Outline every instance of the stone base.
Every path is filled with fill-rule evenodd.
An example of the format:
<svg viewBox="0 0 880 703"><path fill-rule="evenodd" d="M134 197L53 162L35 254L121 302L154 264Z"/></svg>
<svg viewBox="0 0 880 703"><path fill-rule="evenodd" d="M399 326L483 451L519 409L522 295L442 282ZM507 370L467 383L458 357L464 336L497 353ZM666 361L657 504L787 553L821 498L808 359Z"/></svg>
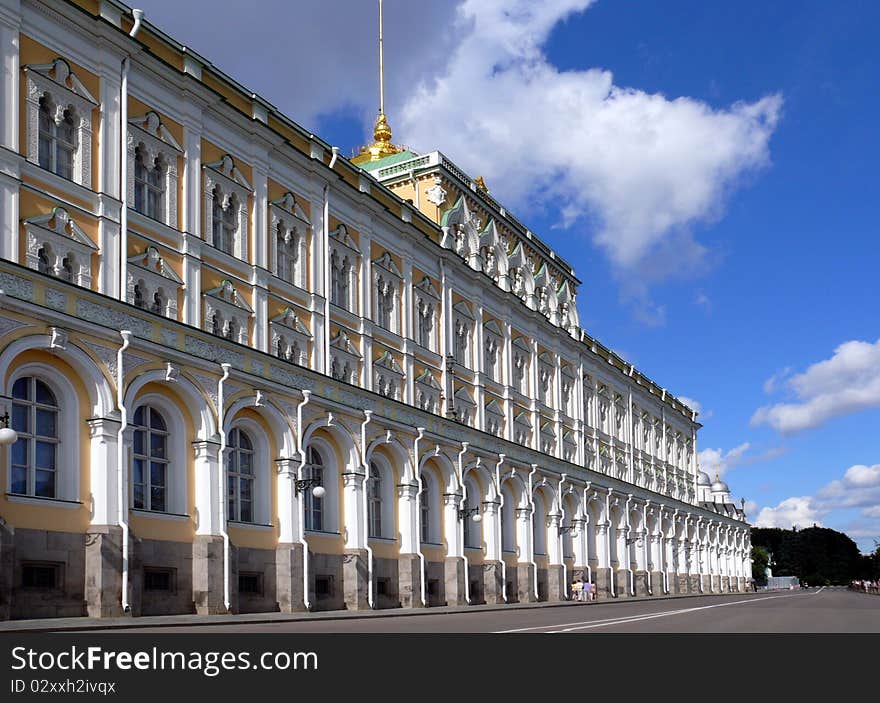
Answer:
<svg viewBox="0 0 880 703"><path fill-rule="evenodd" d="M620 599L631 597L630 588L630 576L629 571L623 568L617 568L614 575L615 581L615 587L616 597Z"/></svg>
<svg viewBox="0 0 880 703"><path fill-rule="evenodd" d="M688 593L694 594L701 593L701 577L696 574L690 574L688 577Z"/></svg>
<svg viewBox="0 0 880 703"><path fill-rule="evenodd" d="M446 600L446 606L461 606L467 604L465 588L465 572L464 559L461 557L446 557L444 565L444 576Z"/></svg>
<svg viewBox="0 0 880 703"><path fill-rule="evenodd" d="M227 610L224 601L224 550L222 537L213 535L196 535L192 547L192 579L193 601L197 614L204 615L227 614Z"/></svg>
<svg viewBox="0 0 880 703"><path fill-rule="evenodd" d="M710 577L711 589L713 593L718 593L723 592L721 580L721 575L712 575Z"/></svg>
<svg viewBox="0 0 880 703"><path fill-rule="evenodd" d="M15 563L14 528L4 523L0 523L0 620L9 620L11 616L13 589L13 576Z"/></svg>
<svg viewBox="0 0 880 703"><path fill-rule="evenodd" d="M537 601L537 594L535 591L535 568L533 563L517 563L517 581L516 585L518 602L523 603L532 603Z"/></svg>
<svg viewBox="0 0 880 703"><path fill-rule="evenodd" d="M305 611L303 575L303 546L298 543L279 543L275 551L276 557L276 596L280 612L288 613Z"/></svg>
<svg viewBox="0 0 880 703"><path fill-rule="evenodd" d="M599 568L594 571L595 575L595 582L594 586L597 600L606 600L612 598L612 583L613 573L611 568Z"/></svg>
<svg viewBox="0 0 880 703"><path fill-rule="evenodd" d="M85 590L88 616L93 618L108 617L118 617L123 615L122 604L122 527L109 525L101 526L90 526L85 542L85 567L86 575ZM133 561L129 555L129 562Z"/></svg>
<svg viewBox="0 0 880 703"><path fill-rule="evenodd" d="M645 597L649 595L648 588L648 575L646 571L636 571L633 575L633 582L635 591L634 595L640 597Z"/></svg>
<svg viewBox="0 0 880 703"><path fill-rule="evenodd" d="M674 577L675 586L677 594L686 594L690 593L690 580L687 574L675 574Z"/></svg>
<svg viewBox="0 0 880 703"><path fill-rule="evenodd" d="M547 593L547 602L557 602L566 600L568 590L567 586L564 566L560 564L556 564L547 566L547 582L548 586Z"/></svg>
<svg viewBox="0 0 880 703"><path fill-rule="evenodd" d="M668 585L664 578L664 573L660 571L651 572L650 584L651 588L651 595L658 596L667 594Z"/></svg>
<svg viewBox="0 0 880 703"><path fill-rule="evenodd" d="M730 584L730 580L728 576L721 576L721 584L720 591L726 593L731 591Z"/></svg>
<svg viewBox="0 0 880 703"><path fill-rule="evenodd" d="M503 587L504 580L502 565L501 561L487 561L482 564L483 587L483 599L485 604L504 604Z"/></svg>
<svg viewBox="0 0 880 703"><path fill-rule="evenodd" d="M345 550L343 558L343 593L345 608L349 610L370 610L369 597L369 585L368 552L363 549Z"/></svg>
<svg viewBox="0 0 880 703"><path fill-rule="evenodd" d="M401 554L398 559L398 589L400 604L402 608L420 608L424 606L422 599L422 565L420 557L416 554Z"/></svg>
<svg viewBox="0 0 880 703"><path fill-rule="evenodd" d="M703 574L699 576L700 588L700 592L708 594L713 592L712 585L711 576Z"/></svg>

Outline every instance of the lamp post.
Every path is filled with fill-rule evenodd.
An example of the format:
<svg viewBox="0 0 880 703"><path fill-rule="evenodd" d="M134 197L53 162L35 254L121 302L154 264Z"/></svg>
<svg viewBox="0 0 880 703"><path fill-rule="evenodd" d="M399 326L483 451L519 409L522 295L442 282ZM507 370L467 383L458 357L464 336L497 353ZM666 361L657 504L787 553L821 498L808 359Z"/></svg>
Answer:
<svg viewBox="0 0 880 703"><path fill-rule="evenodd" d="M465 520L468 516L472 516L471 518L473 522L477 523L481 522L482 518L479 507L471 507L473 508L459 509L458 512L458 516L459 520Z"/></svg>
<svg viewBox="0 0 880 703"><path fill-rule="evenodd" d="M318 499L323 498L326 492L324 488L320 483L319 479L315 478L309 478L305 479L295 479L295 487L298 492L303 492L311 488L312 496Z"/></svg>
<svg viewBox="0 0 880 703"><path fill-rule="evenodd" d="M7 410L2 417L0 415L0 420L3 424L3 426L0 430L0 446L5 446L10 445L16 442L18 438L17 432L13 429L9 427L10 416Z"/></svg>

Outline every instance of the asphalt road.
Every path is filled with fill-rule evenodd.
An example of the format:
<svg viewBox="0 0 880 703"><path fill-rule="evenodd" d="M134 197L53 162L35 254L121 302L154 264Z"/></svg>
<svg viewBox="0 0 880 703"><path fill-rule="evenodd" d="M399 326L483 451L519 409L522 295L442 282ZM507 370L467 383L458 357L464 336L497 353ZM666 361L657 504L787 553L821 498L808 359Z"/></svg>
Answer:
<svg viewBox="0 0 880 703"><path fill-rule="evenodd" d="M625 601L524 609L444 613L433 615L398 616L288 622L201 625L113 630L134 632L293 633L373 633L377 632L418 633L551 633L606 632L629 633L659 632L670 633L799 633L821 632L844 633L866 632L880 633L880 597L855 593L841 589L806 589L792 592L771 592L643 601Z"/></svg>

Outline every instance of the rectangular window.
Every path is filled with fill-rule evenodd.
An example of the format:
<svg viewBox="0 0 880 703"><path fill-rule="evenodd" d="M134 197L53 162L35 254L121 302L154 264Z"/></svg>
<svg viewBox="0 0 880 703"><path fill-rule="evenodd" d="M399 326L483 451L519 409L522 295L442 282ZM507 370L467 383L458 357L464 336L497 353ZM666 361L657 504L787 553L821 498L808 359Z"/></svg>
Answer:
<svg viewBox="0 0 880 703"><path fill-rule="evenodd" d="M334 587L334 577L331 575L316 575L315 580L315 597L319 600L325 600L333 597Z"/></svg>
<svg viewBox="0 0 880 703"><path fill-rule="evenodd" d="M240 594L257 595L263 595L263 574L254 572L239 572L238 583L238 589Z"/></svg>
<svg viewBox="0 0 880 703"><path fill-rule="evenodd" d="M143 586L145 591L155 591L172 592L174 589L174 577L175 573L173 569L144 568L144 579Z"/></svg>
<svg viewBox="0 0 880 703"><path fill-rule="evenodd" d="M22 588L29 589L55 589L59 587L61 566L60 564L50 563L22 563Z"/></svg>
<svg viewBox="0 0 880 703"><path fill-rule="evenodd" d="M386 578L377 578L376 583L376 591L377 595L382 596L386 596L390 595L390 579Z"/></svg>

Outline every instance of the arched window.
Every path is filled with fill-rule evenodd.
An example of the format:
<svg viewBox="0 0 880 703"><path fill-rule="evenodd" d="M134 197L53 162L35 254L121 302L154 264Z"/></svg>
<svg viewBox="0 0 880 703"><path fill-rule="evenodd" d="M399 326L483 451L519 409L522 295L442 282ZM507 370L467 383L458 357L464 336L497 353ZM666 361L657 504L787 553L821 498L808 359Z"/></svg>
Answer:
<svg viewBox="0 0 880 703"><path fill-rule="evenodd" d="M73 179L74 155L76 151L76 136L75 111L71 108L64 109L61 122L56 124L54 113L56 109L47 93L41 97L39 103L39 122L38 149L40 166L64 178Z"/></svg>
<svg viewBox="0 0 880 703"><path fill-rule="evenodd" d="M45 274L54 275L54 265L52 262L53 257L51 249L48 245L43 245L38 252L38 271Z"/></svg>
<svg viewBox="0 0 880 703"><path fill-rule="evenodd" d="M68 254L63 258L59 277L63 280L70 282L75 282L76 278L75 269L77 268L75 258L73 254Z"/></svg>
<svg viewBox="0 0 880 703"><path fill-rule="evenodd" d="M162 207L164 192L164 180L163 176L164 166L160 157L155 157L150 164L146 150L139 146L135 151L134 181L135 185L135 210L153 219L161 220L163 215Z"/></svg>
<svg viewBox="0 0 880 703"><path fill-rule="evenodd" d="M132 506L136 509L159 512L167 512L168 467L169 463L167 423L161 413L155 408L149 405L142 405L135 411L132 424L134 428L132 449L133 453L132 474Z"/></svg>
<svg viewBox="0 0 880 703"><path fill-rule="evenodd" d="M432 502L433 498L429 480L423 475L422 482L422 490L419 496L420 539L422 543L431 543L433 538L431 526Z"/></svg>
<svg viewBox="0 0 880 703"><path fill-rule="evenodd" d="M11 476L10 487L12 493L42 497L55 498L57 494L57 476L59 441L59 407L55 395L46 383L36 377L28 376L14 381L12 392L12 427L18 434L18 438L12 448Z"/></svg>
<svg viewBox="0 0 880 703"><path fill-rule="evenodd" d="M290 283L296 283L296 268L298 260L298 254L296 230L289 228L283 220L279 220L277 227L276 244L277 274L279 278Z"/></svg>
<svg viewBox="0 0 880 703"><path fill-rule="evenodd" d="M140 282L134 286L134 305L139 308L146 308L146 303L143 292L142 283Z"/></svg>
<svg viewBox="0 0 880 703"><path fill-rule="evenodd" d="M382 479L380 470L374 463L370 463L370 475L368 481L368 515L369 537L382 537Z"/></svg>
<svg viewBox="0 0 880 703"><path fill-rule="evenodd" d="M310 489L304 493L305 501L305 530L322 531L324 527L324 498L315 497ZM315 479L318 485L323 485L324 475L324 461L319 451L310 445L306 451L306 464L303 468L303 478L308 479Z"/></svg>
<svg viewBox="0 0 880 703"><path fill-rule="evenodd" d="M228 451L226 463L227 483L228 519L243 522L254 522L255 485L254 446L250 438L246 432L238 428L233 428L229 434L227 445Z"/></svg>
<svg viewBox="0 0 880 703"><path fill-rule="evenodd" d="M239 324L236 318L234 317L227 322L223 331L223 335L226 339L237 342L239 334Z"/></svg>
<svg viewBox="0 0 880 703"><path fill-rule="evenodd" d="M151 311L158 314L165 314L166 303L164 293L161 288L154 293L152 304L150 307Z"/></svg>
<svg viewBox="0 0 880 703"><path fill-rule="evenodd" d="M331 254L331 303L347 310L350 309L349 290L349 270L351 265L348 256L341 256L335 249Z"/></svg>
<svg viewBox="0 0 880 703"><path fill-rule="evenodd" d="M215 247L229 254L234 254L235 238L238 226L237 220L238 206L237 198L234 194L229 197L225 209L223 205L223 195L221 190L218 186L214 191L212 220L213 232L213 242Z"/></svg>

